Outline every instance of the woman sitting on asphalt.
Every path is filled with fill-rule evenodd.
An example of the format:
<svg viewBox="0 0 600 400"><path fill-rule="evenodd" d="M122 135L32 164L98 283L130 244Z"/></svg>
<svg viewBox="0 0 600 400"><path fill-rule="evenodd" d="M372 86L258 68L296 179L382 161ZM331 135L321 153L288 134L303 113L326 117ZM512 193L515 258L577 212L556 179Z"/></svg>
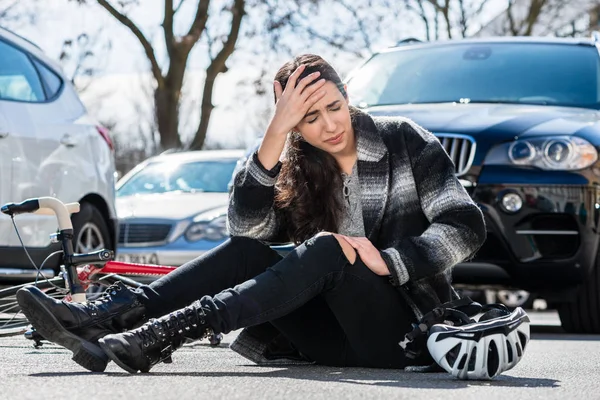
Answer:
<svg viewBox="0 0 600 400"><path fill-rule="evenodd" d="M149 371L155 363L171 361L171 354L188 339L200 339L211 333L226 333L246 327L230 347L256 363L313 363L332 366L395 368L432 363L428 354L411 361L399 344L418 319L438 305L458 298L451 285L452 266L469 257L483 244L486 234L482 214L458 181L451 160L435 136L406 118L372 117L349 105L346 88L333 68L317 55L302 55L285 64L276 75L274 85L276 110L259 149L236 176L229 206L228 223L231 239L147 286L133 290L119 283L108 289L100 300L83 304L55 301L32 286L21 290L17 297L24 313L42 336L71 350L75 361L91 371L103 371L110 358L128 372ZM298 246L284 258L269 247L269 243L294 241Z"/></svg>

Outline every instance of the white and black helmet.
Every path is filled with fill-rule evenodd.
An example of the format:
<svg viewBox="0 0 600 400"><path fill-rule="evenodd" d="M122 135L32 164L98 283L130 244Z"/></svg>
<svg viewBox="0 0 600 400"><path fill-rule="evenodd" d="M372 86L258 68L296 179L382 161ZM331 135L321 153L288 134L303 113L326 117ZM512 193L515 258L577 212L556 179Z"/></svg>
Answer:
<svg viewBox="0 0 600 400"><path fill-rule="evenodd" d="M530 338L530 322L529 318L523 309L518 307L511 313L505 306L498 304L484 306L483 313L478 321L471 320L466 324L457 326L444 323L435 324L430 328L426 346L434 360L449 373L460 379L491 379L503 372L512 368L521 360L526 346ZM464 324L466 318L460 318Z"/></svg>

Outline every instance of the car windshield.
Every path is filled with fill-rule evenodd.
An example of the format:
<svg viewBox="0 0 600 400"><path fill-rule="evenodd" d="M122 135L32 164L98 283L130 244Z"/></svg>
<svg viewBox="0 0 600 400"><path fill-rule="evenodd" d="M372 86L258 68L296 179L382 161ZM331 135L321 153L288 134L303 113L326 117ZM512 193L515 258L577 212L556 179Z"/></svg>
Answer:
<svg viewBox="0 0 600 400"><path fill-rule="evenodd" d="M122 184L117 191L117 197L128 196L138 194L152 194L172 192L185 192L189 193L200 192L227 192L227 185L232 175L237 160L213 160L209 161L185 162L154 162L150 163Z"/></svg>
<svg viewBox="0 0 600 400"><path fill-rule="evenodd" d="M595 47L584 45L547 44L535 43L502 43L470 44L465 43L449 45L417 47L382 53L373 57L352 75L348 82L351 103L361 107L380 105L453 102L472 103L480 102L558 105L576 107L598 108L600 100L600 71L598 51Z"/></svg>

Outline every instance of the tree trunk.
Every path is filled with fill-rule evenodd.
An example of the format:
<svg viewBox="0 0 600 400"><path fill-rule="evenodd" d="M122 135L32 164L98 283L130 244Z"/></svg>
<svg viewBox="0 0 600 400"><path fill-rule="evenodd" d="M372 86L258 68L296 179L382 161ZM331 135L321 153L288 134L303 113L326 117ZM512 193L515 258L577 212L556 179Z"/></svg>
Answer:
<svg viewBox="0 0 600 400"><path fill-rule="evenodd" d="M155 110L160 139L161 150L166 150L181 147L181 143L178 130L179 118L179 91L166 85L162 88L157 88L154 95L155 99Z"/></svg>
<svg viewBox="0 0 600 400"><path fill-rule="evenodd" d="M206 79L204 85L201 107L201 119L195 136L190 146L190 150L201 150L205 141L210 119L214 106L212 103L212 97L214 85L217 75L222 71L218 71L213 68L208 68L206 72Z"/></svg>
<svg viewBox="0 0 600 400"><path fill-rule="evenodd" d="M155 107L157 118L157 123L161 141L161 147L163 151L174 148L183 148L179 132L179 107L181 99L181 91L189 53L189 48L180 49L176 47L172 52L168 73L164 79L162 87L159 85L155 92Z"/></svg>

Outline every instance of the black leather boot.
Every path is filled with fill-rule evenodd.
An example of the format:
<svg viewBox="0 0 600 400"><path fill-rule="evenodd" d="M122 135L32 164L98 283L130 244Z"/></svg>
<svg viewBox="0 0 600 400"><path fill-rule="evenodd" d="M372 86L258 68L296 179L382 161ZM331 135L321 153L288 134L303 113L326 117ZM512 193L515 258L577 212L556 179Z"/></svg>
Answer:
<svg viewBox="0 0 600 400"><path fill-rule="evenodd" d="M199 340L209 336L212 332L205 319L205 311L200 307L200 302L196 301L192 305L176 311L157 319L153 319L137 329L118 334L110 334L99 340L99 344L111 360L130 373L147 372L155 365L161 362L170 363L172 353L183 345L186 339Z"/></svg>
<svg viewBox="0 0 600 400"><path fill-rule="evenodd" d="M145 321L145 308L139 300L138 295L122 283L118 282L109 287L98 299L85 303L80 303L59 301L48 296L36 287L30 286L20 289L17 293L17 299L22 311L35 328L44 338L67 348L73 352L73 360L85 368L95 372L103 372L109 359L97 344L98 339L111 333L117 333L134 327Z"/></svg>

